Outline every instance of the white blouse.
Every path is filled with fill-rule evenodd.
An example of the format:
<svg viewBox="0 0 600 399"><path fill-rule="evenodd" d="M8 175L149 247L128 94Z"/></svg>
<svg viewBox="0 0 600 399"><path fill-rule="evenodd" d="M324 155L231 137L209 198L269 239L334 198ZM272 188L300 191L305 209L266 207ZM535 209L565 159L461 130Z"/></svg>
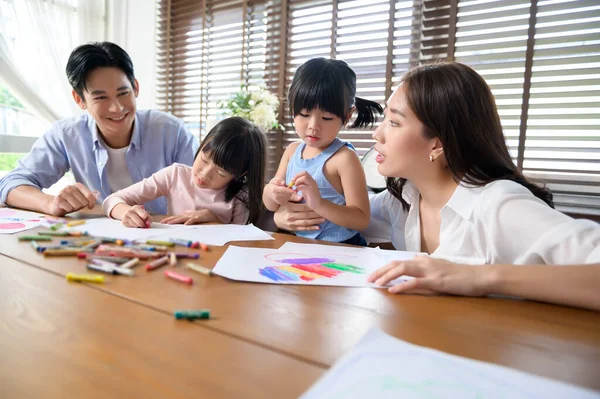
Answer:
<svg viewBox="0 0 600 399"><path fill-rule="evenodd" d="M431 256L468 263L509 264L569 264L600 263L600 224L590 220L572 218L551 208L520 184L507 180L499 180L482 187L459 185L447 204L442 208L439 246ZM364 234L367 241L376 242L391 241L396 249L418 252L422 249L418 206L412 206L408 214L403 211L401 203L385 190L371 198L371 222ZM407 183L401 196L410 204L417 204L420 196L413 184Z"/></svg>

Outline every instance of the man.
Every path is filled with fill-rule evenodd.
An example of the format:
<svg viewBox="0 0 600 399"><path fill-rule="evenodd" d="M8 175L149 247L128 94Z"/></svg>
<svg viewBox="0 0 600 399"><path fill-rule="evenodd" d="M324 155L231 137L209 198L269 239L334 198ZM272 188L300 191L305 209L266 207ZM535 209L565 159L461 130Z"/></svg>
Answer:
<svg viewBox="0 0 600 399"><path fill-rule="evenodd" d="M19 161L18 167L0 180L0 204L38 211L44 213L59 216L85 208L91 208L110 194L150 176L159 170L176 162L191 165L198 146L197 140L186 130L184 122L166 113L150 110L138 111L135 106L140 87L134 76L132 61L127 53L117 45L109 42L80 45L70 55L66 69L67 77L73 89L72 95L79 107L88 112L81 116L56 122L49 131L36 141L29 154ZM77 183L64 188L56 197L46 194L40 190L50 186L60 179L70 168ZM160 214L167 214L166 198L160 198L144 205L148 211Z"/></svg>

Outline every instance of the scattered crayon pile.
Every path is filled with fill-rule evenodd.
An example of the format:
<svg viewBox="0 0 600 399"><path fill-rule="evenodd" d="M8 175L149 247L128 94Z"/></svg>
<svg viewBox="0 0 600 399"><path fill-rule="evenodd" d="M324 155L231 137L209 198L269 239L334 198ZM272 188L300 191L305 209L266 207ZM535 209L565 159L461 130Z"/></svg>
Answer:
<svg viewBox="0 0 600 399"><path fill-rule="evenodd" d="M49 230L40 232L36 235L25 235L18 237L19 241L30 241L32 249L46 257L63 256L73 256L86 261L89 270L101 273L131 276L135 274L133 268L145 260L145 271L151 271L166 265L176 267L179 259L197 259L201 256L197 253L176 252L175 247L179 246L195 249L209 250L206 244L173 238L168 241L148 240L141 242L105 237L89 236L87 232L66 230L62 228L85 224L84 219L67 222L57 222L51 226ZM98 283L104 282L104 277L97 275L80 275L70 272L67 276L68 281L82 281ZM178 273L172 270L167 270L164 274L169 278L190 285L194 283L192 278ZM212 270L192 263L186 263L187 268L208 276L212 275ZM61 238L59 244L52 242L57 237Z"/></svg>
<svg viewBox="0 0 600 399"><path fill-rule="evenodd" d="M141 242L105 237L91 236L86 232L66 230L63 227L71 227L85 224L85 220L69 220L61 218L46 217L50 225L48 231L40 232L36 235L25 235L18 237L19 241L29 241L33 249L44 256L74 256L87 262L86 269L107 274L133 276L134 272L133 268L146 260L145 271L154 270L166 265L176 267L179 259L197 259L201 256L197 253L187 253L174 251L176 246L180 246L194 249L209 250L207 244L177 239L166 241L148 240ZM174 313L175 318L185 320L210 319L210 312L207 308L198 310L179 310ZM79 274L70 272L65 276L68 281L99 283L104 283L104 276L95 274ZM178 273L171 269L167 269L164 273L166 277L185 284L193 285L193 278ZM186 263L186 268L210 277L213 273L211 269L192 263ZM61 238L58 244L52 242L57 237Z"/></svg>

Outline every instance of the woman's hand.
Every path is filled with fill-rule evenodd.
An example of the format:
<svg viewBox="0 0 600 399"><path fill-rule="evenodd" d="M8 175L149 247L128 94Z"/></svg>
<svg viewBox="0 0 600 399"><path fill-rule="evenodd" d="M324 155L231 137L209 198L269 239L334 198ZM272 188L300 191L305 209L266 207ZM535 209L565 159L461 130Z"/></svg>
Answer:
<svg viewBox="0 0 600 399"><path fill-rule="evenodd" d="M402 276L414 277L389 288L389 292L394 293L427 294L438 293L468 296L481 296L488 295L485 291L485 282L491 271L488 267L457 264L423 255L417 255L414 260L406 261L394 261L372 273L367 280L381 286L385 285L391 281Z"/></svg>
<svg viewBox="0 0 600 399"><path fill-rule="evenodd" d="M170 216L162 220L161 219L161 223L168 224L182 224L189 225L205 223L213 222L218 223L222 222L210 211L206 209L202 210L189 210L180 215L176 215Z"/></svg>
<svg viewBox="0 0 600 399"><path fill-rule="evenodd" d="M319 230L319 224L324 223L325 219L310 209L307 204L288 202L289 203L282 204L274 214L274 222L281 229L289 231L312 231Z"/></svg>

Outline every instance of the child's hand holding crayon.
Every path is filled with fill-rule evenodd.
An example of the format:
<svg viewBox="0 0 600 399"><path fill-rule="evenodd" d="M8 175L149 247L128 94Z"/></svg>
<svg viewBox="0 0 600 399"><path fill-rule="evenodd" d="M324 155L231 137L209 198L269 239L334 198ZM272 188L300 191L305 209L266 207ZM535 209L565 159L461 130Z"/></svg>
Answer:
<svg viewBox="0 0 600 399"><path fill-rule="evenodd" d="M144 209L143 205L130 206L124 203L122 203L115 206L111 212L111 216L116 219L121 219L123 225L127 227L140 228L149 228L152 222L151 218L148 212Z"/></svg>
<svg viewBox="0 0 600 399"><path fill-rule="evenodd" d="M297 191L293 188L295 183L293 181L288 184L284 181L277 178L273 178L268 184L273 185L272 189L271 194L273 201L280 205L284 204L290 201L295 202L301 201L302 197L295 192Z"/></svg>

